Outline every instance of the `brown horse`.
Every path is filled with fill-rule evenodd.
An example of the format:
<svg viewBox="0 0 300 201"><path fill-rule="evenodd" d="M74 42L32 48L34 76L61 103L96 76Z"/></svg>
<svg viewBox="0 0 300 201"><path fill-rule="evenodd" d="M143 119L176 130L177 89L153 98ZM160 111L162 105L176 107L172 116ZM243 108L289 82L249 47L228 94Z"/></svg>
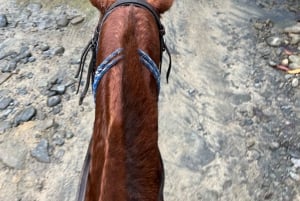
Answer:
<svg viewBox="0 0 300 201"><path fill-rule="evenodd" d="M159 82L159 72L162 56L162 51L166 48L162 36L164 31L159 18L160 14L171 8L173 0L95 0L91 0L92 4L100 10L102 17L94 37L90 44L89 48L95 48L89 71L88 78L92 75L93 89L96 106L94 128L93 134L85 162L81 183L77 200L83 201L163 201L163 194L164 174L162 161L158 146L158 106ZM86 57L87 51L83 53Z"/></svg>

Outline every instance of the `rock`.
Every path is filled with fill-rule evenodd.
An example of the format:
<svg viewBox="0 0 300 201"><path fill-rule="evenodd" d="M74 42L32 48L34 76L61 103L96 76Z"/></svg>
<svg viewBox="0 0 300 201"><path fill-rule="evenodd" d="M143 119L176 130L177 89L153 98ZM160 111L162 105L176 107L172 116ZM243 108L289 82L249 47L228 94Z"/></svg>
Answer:
<svg viewBox="0 0 300 201"><path fill-rule="evenodd" d="M290 177L294 180L298 182L299 180L300 182L300 175L296 173L291 171L292 172L289 172Z"/></svg>
<svg viewBox="0 0 300 201"><path fill-rule="evenodd" d="M288 58L290 62L295 63L300 65L300 56L298 55L290 55Z"/></svg>
<svg viewBox="0 0 300 201"><path fill-rule="evenodd" d="M17 62L13 60L9 62L7 66L0 70L4 73L9 73L15 70L17 66Z"/></svg>
<svg viewBox="0 0 300 201"><path fill-rule="evenodd" d="M42 131L44 131L55 126L56 124L54 120L55 119L47 119L43 121L42 121L38 124L37 125L37 130Z"/></svg>
<svg viewBox="0 0 300 201"><path fill-rule="evenodd" d="M12 113L14 111L11 109L7 109L0 112L0 120L6 119L8 115Z"/></svg>
<svg viewBox="0 0 300 201"><path fill-rule="evenodd" d="M60 46L55 48L54 48L52 53L54 54L52 55L62 55L64 53L65 49L64 47Z"/></svg>
<svg viewBox="0 0 300 201"><path fill-rule="evenodd" d="M293 165L295 168L299 168L300 166L300 159L292 158L291 159L291 163L292 161Z"/></svg>
<svg viewBox="0 0 300 201"><path fill-rule="evenodd" d="M248 149L254 146L256 142L254 142L256 141L252 139L248 139L246 142L246 146Z"/></svg>
<svg viewBox="0 0 300 201"><path fill-rule="evenodd" d="M42 7L42 4L38 3L30 3L27 5L27 9L31 11L31 12L35 12L39 11Z"/></svg>
<svg viewBox="0 0 300 201"><path fill-rule="evenodd" d="M271 142L269 145L270 150L275 150L279 148L280 146L281 145L277 142Z"/></svg>
<svg viewBox="0 0 300 201"><path fill-rule="evenodd" d="M7 130L11 128L12 126L11 122L7 121L0 121L0 134L2 134Z"/></svg>
<svg viewBox="0 0 300 201"><path fill-rule="evenodd" d="M284 32L289 33L300 33L300 23L297 23L297 24L284 28Z"/></svg>
<svg viewBox="0 0 300 201"><path fill-rule="evenodd" d="M53 107L52 112L54 115L55 115L60 113L62 109L62 105L57 105Z"/></svg>
<svg viewBox="0 0 300 201"><path fill-rule="evenodd" d="M59 94L64 94L66 89L65 85L55 85L49 90L57 92Z"/></svg>
<svg viewBox="0 0 300 201"><path fill-rule="evenodd" d="M289 33L289 37L291 38L290 44L294 45L299 43L300 41L300 34L297 34Z"/></svg>
<svg viewBox="0 0 300 201"><path fill-rule="evenodd" d="M14 56L18 54L14 51L3 51L3 53L0 49L0 60L10 56Z"/></svg>
<svg viewBox="0 0 300 201"><path fill-rule="evenodd" d="M0 110L6 109L13 100L14 99L12 99L9 97L4 97L0 98Z"/></svg>
<svg viewBox="0 0 300 201"><path fill-rule="evenodd" d="M80 16L76 16L78 17L74 17L70 22L72 25L76 25L84 21L84 17Z"/></svg>
<svg viewBox="0 0 300 201"><path fill-rule="evenodd" d="M41 139L41 140L36 147L37 148L34 148L31 152L31 156L35 158L38 161L44 163L50 163L50 159L48 151L49 144L47 140L45 139Z"/></svg>
<svg viewBox="0 0 300 201"><path fill-rule="evenodd" d="M41 19L38 23L38 28L41 30L45 30L50 28L53 27L55 22L54 19L53 19L49 17L45 17Z"/></svg>
<svg viewBox="0 0 300 201"><path fill-rule="evenodd" d="M28 58L28 62L32 63L36 61L36 58L32 56Z"/></svg>
<svg viewBox="0 0 300 201"><path fill-rule="evenodd" d="M23 169L25 165L26 156L28 151L27 152L27 148L24 143L18 142L11 140L7 140L0 144L0 160L7 166L11 168L18 169Z"/></svg>
<svg viewBox="0 0 300 201"><path fill-rule="evenodd" d="M295 63L290 63L288 67L293 70L298 69L300 68L300 66Z"/></svg>
<svg viewBox="0 0 300 201"><path fill-rule="evenodd" d="M14 122L16 126L23 122L25 122L30 120L34 117L36 113L36 109L35 108L31 106L32 107L29 107L23 110L16 115L14 119Z"/></svg>
<svg viewBox="0 0 300 201"><path fill-rule="evenodd" d="M286 58L282 60L281 63L282 65L287 66L288 66L289 62L290 61Z"/></svg>
<svg viewBox="0 0 300 201"><path fill-rule="evenodd" d="M278 66L277 65L277 63L275 61L271 60L267 63L272 67Z"/></svg>
<svg viewBox="0 0 300 201"><path fill-rule="evenodd" d="M231 100L232 98L232 103L235 105L239 105L245 102L247 102L251 101L251 96L248 94L234 94L230 95Z"/></svg>
<svg viewBox="0 0 300 201"><path fill-rule="evenodd" d="M23 46L25 47L21 47L19 55L15 58L15 61L18 62L23 59L26 58L28 58L32 56L31 51L30 52L29 47Z"/></svg>
<svg viewBox="0 0 300 201"><path fill-rule="evenodd" d="M62 136L62 133L56 133L52 138L52 144L54 145L61 146L64 144L64 140L63 137L65 136Z"/></svg>
<svg viewBox="0 0 300 201"><path fill-rule="evenodd" d="M21 95L25 95L29 93L28 92L26 88L24 87L20 88L17 88L17 94Z"/></svg>
<svg viewBox="0 0 300 201"><path fill-rule="evenodd" d="M59 28L60 27L65 27L69 24L69 20L67 16L65 15L63 15L59 17L56 21L56 22Z"/></svg>
<svg viewBox="0 0 300 201"><path fill-rule="evenodd" d="M17 54L22 46L22 41L14 38L9 38L0 43L0 59L2 59L8 56L17 55Z"/></svg>
<svg viewBox="0 0 300 201"><path fill-rule="evenodd" d="M74 135L73 132L69 131L67 131L65 137L66 139L70 139L73 138Z"/></svg>
<svg viewBox="0 0 300 201"><path fill-rule="evenodd" d="M73 58L68 62L72 65L76 65L80 64L80 58Z"/></svg>
<svg viewBox="0 0 300 201"><path fill-rule="evenodd" d="M47 106L49 107L53 107L57 105L61 102L61 97L57 95L56 96L52 96L48 98L47 102Z"/></svg>
<svg viewBox="0 0 300 201"><path fill-rule="evenodd" d="M299 81L298 78L296 78L292 79L292 83L291 81L292 87L297 87L299 85Z"/></svg>
<svg viewBox="0 0 300 201"><path fill-rule="evenodd" d="M2 14L0 14L0 29L2 27L6 27L8 23L6 15Z"/></svg>
<svg viewBox="0 0 300 201"><path fill-rule="evenodd" d="M272 47L276 47L280 46L283 40L279 37L275 36L271 36L270 38L269 36L266 40L267 44Z"/></svg>
<svg viewBox="0 0 300 201"><path fill-rule="evenodd" d="M48 48L50 48L48 44L44 43L40 43L42 44L39 44L39 49L42 51L46 51L50 49Z"/></svg>

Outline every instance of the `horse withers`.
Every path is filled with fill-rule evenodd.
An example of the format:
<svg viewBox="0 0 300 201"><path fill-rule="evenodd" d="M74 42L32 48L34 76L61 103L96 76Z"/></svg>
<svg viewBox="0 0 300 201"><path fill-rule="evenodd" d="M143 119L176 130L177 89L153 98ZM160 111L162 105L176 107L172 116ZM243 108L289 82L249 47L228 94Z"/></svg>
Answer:
<svg viewBox="0 0 300 201"><path fill-rule="evenodd" d="M99 9L102 15L94 36L83 54L84 59L89 49L93 50L93 54L88 73L87 90L90 78L96 107L95 112L94 130L84 164L80 188L77 198L78 201L163 201L164 169L158 146L158 98L160 86L160 69L162 58L162 52L166 49L169 54L163 38L164 29L160 21L160 15L171 7L173 0L119 0L115 1L109 0L91 0L92 4ZM82 64L79 72L84 70Z"/></svg>

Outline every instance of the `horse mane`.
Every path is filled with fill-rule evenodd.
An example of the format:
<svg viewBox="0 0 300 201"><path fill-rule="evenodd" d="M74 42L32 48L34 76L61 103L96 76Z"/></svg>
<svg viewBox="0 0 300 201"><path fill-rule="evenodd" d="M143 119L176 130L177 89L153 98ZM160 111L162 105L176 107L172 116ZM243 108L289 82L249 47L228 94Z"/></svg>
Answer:
<svg viewBox="0 0 300 201"><path fill-rule="evenodd" d="M163 201L164 172L162 159L158 147L158 116L159 70L157 66L161 65L162 52L166 47L163 39L164 29L160 22L158 12L162 13L170 7L173 1L169 0L164 1L154 0L141 1L135 0L130 1L120 0L112 5L115 1L109 0L91 0L92 4L98 8L104 15L93 39L87 49L97 47L97 50L93 49L93 58L90 67L95 67L93 76L93 91L96 105L95 114L94 131L84 165L78 201L109 201L113 200L124 201ZM82 54L85 60L87 51ZM80 65L80 73L84 67Z"/></svg>

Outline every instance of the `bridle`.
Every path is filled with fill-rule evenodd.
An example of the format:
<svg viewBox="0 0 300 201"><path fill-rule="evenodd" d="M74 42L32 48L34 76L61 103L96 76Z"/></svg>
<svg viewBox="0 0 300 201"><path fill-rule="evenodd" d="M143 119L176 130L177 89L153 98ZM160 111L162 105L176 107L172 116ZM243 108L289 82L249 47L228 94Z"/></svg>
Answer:
<svg viewBox="0 0 300 201"><path fill-rule="evenodd" d="M160 60L158 68L160 74L161 68L163 52L166 51L168 55L169 59L169 65L166 76L167 82L170 74L172 62L171 61L171 55L169 50L165 43L163 36L165 35L165 30L160 20L159 14L157 12L151 5L144 0L118 0L110 6L106 11L96 29L93 37L85 48L82 54L78 70L75 77L77 79L79 75L79 84L77 90L77 94L79 91L80 85L82 78L85 61L89 51L92 51L92 55L87 74L87 79L83 90L80 96L79 105L81 105L87 93L90 83L90 82L94 83L95 74L96 58L98 46L98 38L102 28L102 26L107 18L117 7L133 5L133 6L140 7L149 11L154 17L157 24L159 30L160 46ZM151 58L147 58L144 60L151 60ZM154 70L154 67L149 67ZM145 58L148 55L144 55ZM114 64L118 61L114 62Z"/></svg>

